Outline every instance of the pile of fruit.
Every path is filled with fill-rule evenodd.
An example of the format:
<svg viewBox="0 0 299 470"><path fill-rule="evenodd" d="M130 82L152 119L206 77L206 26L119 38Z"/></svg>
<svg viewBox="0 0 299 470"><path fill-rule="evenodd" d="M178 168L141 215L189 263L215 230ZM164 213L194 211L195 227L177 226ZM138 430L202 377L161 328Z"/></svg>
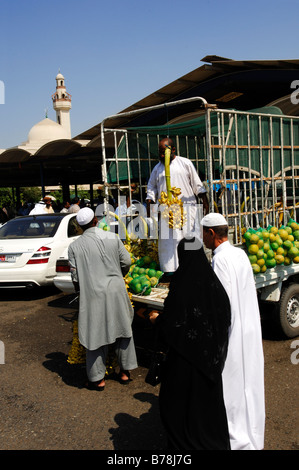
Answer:
<svg viewBox="0 0 299 470"><path fill-rule="evenodd" d="M151 293L151 289L157 285L163 273L160 269L159 265L156 260L155 262L149 255L145 255L134 262L131 266L129 271L125 277L125 281L128 287L129 291L135 294L148 295Z"/></svg>
<svg viewBox="0 0 299 470"><path fill-rule="evenodd" d="M270 225L267 229L263 228L256 230L249 228L243 235L243 242L245 243L246 249L254 274L263 273L268 269L281 265L287 266L293 263L299 263L299 224L292 219L290 219L286 226L282 226L279 228Z"/></svg>

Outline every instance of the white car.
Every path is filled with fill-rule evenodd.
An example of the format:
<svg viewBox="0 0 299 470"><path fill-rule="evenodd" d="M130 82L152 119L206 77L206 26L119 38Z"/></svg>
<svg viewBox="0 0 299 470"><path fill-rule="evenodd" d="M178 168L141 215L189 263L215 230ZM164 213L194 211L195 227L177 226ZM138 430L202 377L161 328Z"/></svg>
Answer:
<svg viewBox="0 0 299 470"><path fill-rule="evenodd" d="M58 289L67 294L71 294L75 293L74 285L72 281L70 270L70 266L68 260L68 250L65 250L61 257L57 259L56 264L56 275L54 278L54 284Z"/></svg>
<svg viewBox="0 0 299 470"><path fill-rule="evenodd" d="M78 238L82 233L82 229L77 223L75 214L66 214L56 213L54 214L32 215L17 217L9 221L0 227L0 288L22 288L38 286L50 286L54 284L54 278L56 275L56 261L67 249L71 242Z"/></svg>

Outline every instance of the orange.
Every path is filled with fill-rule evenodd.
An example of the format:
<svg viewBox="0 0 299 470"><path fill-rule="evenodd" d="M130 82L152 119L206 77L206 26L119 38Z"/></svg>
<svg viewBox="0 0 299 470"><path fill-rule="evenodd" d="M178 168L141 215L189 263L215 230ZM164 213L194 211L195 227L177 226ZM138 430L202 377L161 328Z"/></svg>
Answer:
<svg viewBox="0 0 299 470"><path fill-rule="evenodd" d="M253 264L252 267L254 274L258 274L259 273L261 269L260 266L256 265L258 264Z"/></svg>
<svg viewBox="0 0 299 470"><path fill-rule="evenodd" d="M276 255L275 258L277 264L279 265L283 263L284 261L284 256L280 255Z"/></svg>
<svg viewBox="0 0 299 470"><path fill-rule="evenodd" d="M267 259L273 259L275 256L275 254L273 250L269 250L267 253Z"/></svg>
<svg viewBox="0 0 299 470"><path fill-rule="evenodd" d="M287 230L283 229L280 229L278 233L279 233L280 236L283 241L287 239L289 234L288 234Z"/></svg>
<svg viewBox="0 0 299 470"><path fill-rule="evenodd" d="M264 243L264 247L262 248L264 248L264 252L266 252L270 250L270 244L268 243Z"/></svg>
<svg viewBox="0 0 299 470"><path fill-rule="evenodd" d="M257 254L257 253L259 250L259 248L257 244L250 244L248 248L248 252L251 254Z"/></svg>
<svg viewBox="0 0 299 470"><path fill-rule="evenodd" d="M251 236L250 240L249 240L251 244L257 244L260 239L258 235L254 233Z"/></svg>
<svg viewBox="0 0 299 470"><path fill-rule="evenodd" d="M258 259L256 263L258 266L263 267L265 265L265 261L262 257L261 259Z"/></svg>
<svg viewBox="0 0 299 470"><path fill-rule="evenodd" d="M254 255L249 255L248 258L249 256L249 260L251 264L256 264L257 260L257 256L253 254Z"/></svg>
<svg viewBox="0 0 299 470"><path fill-rule="evenodd" d="M292 247L288 250L288 256L292 259L293 259L299 255L299 249L294 246Z"/></svg>

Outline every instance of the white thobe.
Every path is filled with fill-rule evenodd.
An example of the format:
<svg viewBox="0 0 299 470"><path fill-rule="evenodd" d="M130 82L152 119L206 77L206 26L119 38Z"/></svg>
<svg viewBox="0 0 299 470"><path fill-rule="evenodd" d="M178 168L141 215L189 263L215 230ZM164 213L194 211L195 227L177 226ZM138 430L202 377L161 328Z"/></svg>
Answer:
<svg viewBox="0 0 299 470"><path fill-rule="evenodd" d="M47 214L46 207L45 203L41 202L37 203L36 203L34 207L30 212L29 215L46 214L46 212Z"/></svg>
<svg viewBox="0 0 299 470"><path fill-rule="evenodd" d="M168 224L168 220L160 217L159 236L159 242L158 247L160 267L163 272L173 272L177 269L178 265L177 246L180 240L186 236L198 235L201 239L199 225L200 220L199 207L197 207L197 202L196 195L207 192L197 173L192 161L184 157L177 156L170 162L170 176L171 186L182 189L180 197L183 203L187 213L187 222L183 229L169 229ZM164 163L160 162L153 168L147 187L147 199L157 202L160 197L162 192L167 192L165 175L165 168Z"/></svg>
<svg viewBox="0 0 299 470"><path fill-rule="evenodd" d="M81 207L77 204L73 204L69 207L68 212L69 213L75 213L79 212L80 208Z"/></svg>
<svg viewBox="0 0 299 470"><path fill-rule="evenodd" d="M247 256L242 249L232 246L227 240L215 249L212 264L213 268L224 287L230 300L231 306L231 325L229 335L228 353L223 372L223 380L224 398L227 414L231 446L231 450L263 450L264 442L265 410L264 383L264 361L260 320L260 315L253 272Z"/></svg>

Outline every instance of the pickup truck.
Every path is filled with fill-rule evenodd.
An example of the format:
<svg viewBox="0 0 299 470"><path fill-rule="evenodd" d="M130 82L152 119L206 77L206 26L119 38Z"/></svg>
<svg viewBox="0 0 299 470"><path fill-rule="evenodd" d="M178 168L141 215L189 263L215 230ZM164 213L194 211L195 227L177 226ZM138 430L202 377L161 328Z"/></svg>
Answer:
<svg viewBox="0 0 299 470"><path fill-rule="evenodd" d="M101 170L104 192L104 212L109 225L109 197L112 193L119 202L122 195L131 188L131 182L137 183L139 188L139 197L141 204L145 203L147 182L154 166L158 161L158 141L166 135L175 140L176 154L190 159L207 188L209 200L210 212L221 212L229 222L230 242L242 249L244 232L249 228L256 230L270 225L279 228L286 224L290 218L297 221L297 213L299 206L299 116L284 115L279 108L272 106L246 111L218 108L201 97L193 97L187 99L135 110L107 117L101 122L100 137L102 151ZM256 287L259 299L269 305L269 313L285 335L291 338L299 335L299 264L293 263L288 266L280 265L255 275ZM142 127L113 128L112 123L123 116L127 117L158 110L165 113L165 125ZM140 302L152 308L161 309L168 290L158 286L147 296L133 295L133 302ZM193 115L187 114L172 122L168 120L168 107L190 105L191 101L195 103Z"/></svg>
<svg viewBox="0 0 299 470"><path fill-rule="evenodd" d="M227 218L230 229L231 241L234 245L242 247L242 236L248 227L255 229L272 225L278 228L286 224L291 217L296 221L299 204L299 116L284 115L278 107L271 106L245 111L240 111L233 109L221 109L200 97L192 97L187 99L135 110L108 117L101 123L102 167L102 175L105 193L105 200L109 201L109 192L114 192L118 198L124 188L130 188L131 182L137 182L139 186L141 204L145 202L147 181L154 166L158 161L158 143L161 137L169 136L175 141L176 154L190 159L207 188L209 198L210 212L220 212ZM260 300L270 305L269 311L285 335L292 337L299 335L299 265L294 263L289 266L281 265L255 275L257 292ZM132 118L136 115L149 112L160 113L160 122L165 109L165 124L148 127L139 127L113 128L112 123L122 117ZM136 299L155 308L163 308L163 298L166 292L160 292L159 287L151 295ZM169 120L172 106L189 106L192 101L195 112L183 114L179 119Z"/></svg>

